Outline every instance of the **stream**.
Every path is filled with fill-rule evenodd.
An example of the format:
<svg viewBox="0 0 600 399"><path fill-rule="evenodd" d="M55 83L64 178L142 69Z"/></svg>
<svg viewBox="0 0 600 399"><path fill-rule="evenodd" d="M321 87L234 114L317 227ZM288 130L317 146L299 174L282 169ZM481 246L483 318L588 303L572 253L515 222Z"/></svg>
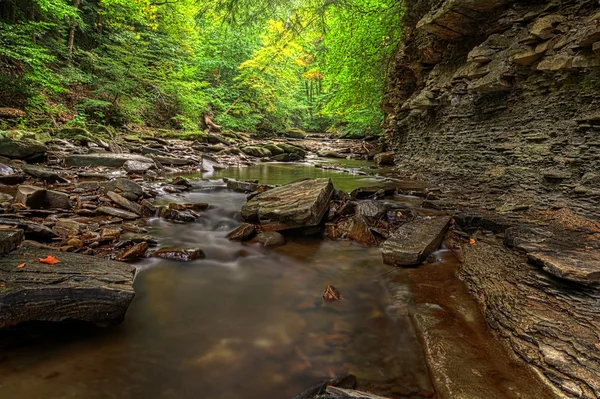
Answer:
<svg viewBox="0 0 600 399"><path fill-rule="evenodd" d="M164 195L158 199L165 202L208 202L211 207L196 224L174 224L162 219L151 219L148 225L151 234L159 238L159 247L198 247L204 250L206 258L187 263L150 258L136 264L138 271L135 281L136 296L122 324L105 330L77 326L58 328L20 347L13 347L0 355L0 391L5 398L138 398L289 399L322 380L349 373L356 374L361 389L388 395L395 392L401 398L432 397L433 391L421 349L407 316L397 317L398 293L409 303L412 294L408 285L395 287L395 302L391 302L383 277L391 268L382 264L380 248L368 248L349 242L335 242L316 237L295 237L282 247L271 249L229 241L225 235L240 224L239 212L246 196L227 189L221 178L256 179L265 184L283 184L304 177L330 177L336 188L346 191L376 183L373 177L320 169L308 164L261 164L247 168L220 170L196 180L190 193ZM320 295L329 283L342 292L342 300L326 304ZM368 168L368 163L355 162L350 166Z"/></svg>

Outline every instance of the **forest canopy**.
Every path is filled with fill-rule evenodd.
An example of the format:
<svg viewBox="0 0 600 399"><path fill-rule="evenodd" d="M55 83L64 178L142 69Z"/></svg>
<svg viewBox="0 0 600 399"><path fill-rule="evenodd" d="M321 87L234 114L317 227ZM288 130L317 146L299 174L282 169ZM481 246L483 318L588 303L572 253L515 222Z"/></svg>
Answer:
<svg viewBox="0 0 600 399"><path fill-rule="evenodd" d="M192 131L205 128L205 116L227 129L267 134L293 127L313 131L335 130L352 135L379 134L382 122L381 101L388 62L398 44L401 33L402 3L397 0L12 0L4 0L0 5L0 106L24 108L29 114L48 117L55 123L68 124L103 123L117 126L136 125Z"/></svg>

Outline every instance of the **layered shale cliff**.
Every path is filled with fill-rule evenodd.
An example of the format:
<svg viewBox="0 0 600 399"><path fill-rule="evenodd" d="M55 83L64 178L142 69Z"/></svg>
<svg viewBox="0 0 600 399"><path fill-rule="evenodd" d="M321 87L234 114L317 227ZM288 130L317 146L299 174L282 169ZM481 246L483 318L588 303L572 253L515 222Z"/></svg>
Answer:
<svg viewBox="0 0 600 399"><path fill-rule="evenodd" d="M393 61L383 105L386 115L387 144L396 151L396 163L401 169L441 185L444 190L468 194L469 199L488 209L519 204L539 209L565 207L585 217L600 217L600 105L600 6L593 0L568 1L452 0L407 1L404 42Z"/></svg>
<svg viewBox="0 0 600 399"><path fill-rule="evenodd" d="M530 365L561 397L600 398L600 168L600 4L595 0L514 1L506 0L418 0L406 2L404 41L392 62L383 107L386 113L386 143L394 152L398 171L426 180L439 188L435 195L449 201L429 201L457 209L457 228L489 230L486 234L474 233L474 244L450 244L462 263L459 273L481 306L489 325L516 356Z"/></svg>

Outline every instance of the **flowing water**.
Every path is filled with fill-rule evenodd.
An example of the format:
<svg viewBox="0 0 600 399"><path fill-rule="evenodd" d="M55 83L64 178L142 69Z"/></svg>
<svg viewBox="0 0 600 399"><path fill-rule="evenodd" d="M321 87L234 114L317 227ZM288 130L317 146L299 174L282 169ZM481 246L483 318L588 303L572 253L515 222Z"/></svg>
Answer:
<svg viewBox="0 0 600 399"><path fill-rule="evenodd" d="M159 246L201 247L207 258L186 263L149 258L135 265L139 268L135 281L136 296L122 324L105 330L75 328L42 334L22 347L4 349L0 355L0 398L123 398L288 399L323 379L348 373L357 375L361 388L383 393L403 392L406 397L428 397L432 390L422 353L407 317L397 315L398 298L392 305L382 276L391 269L382 264L380 250L346 242L331 242L318 237L288 237L288 245L272 250L228 241L224 236L239 224L239 212L246 196L229 190L216 178L226 177L257 179L266 184L282 184L303 177L331 177L337 189L347 190L376 183L374 178L318 169L309 165L267 165L218 171L207 180L198 180L190 193L160 197L163 202L207 202L212 206L197 223L175 224L159 219L148 222L150 233L160 238ZM342 294L342 300L326 304L320 297L327 284L333 284ZM395 292L402 292L407 303L412 296L408 287L397 286Z"/></svg>

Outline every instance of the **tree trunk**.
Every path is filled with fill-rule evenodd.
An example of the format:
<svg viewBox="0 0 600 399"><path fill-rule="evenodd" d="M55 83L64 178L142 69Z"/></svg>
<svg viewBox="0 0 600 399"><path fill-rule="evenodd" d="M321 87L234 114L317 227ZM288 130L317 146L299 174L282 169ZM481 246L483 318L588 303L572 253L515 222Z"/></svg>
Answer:
<svg viewBox="0 0 600 399"><path fill-rule="evenodd" d="M68 40L68 52L69 58L71 57L73 53L75 32L77 25L75 18L71 18L71 22L69 31ZM74 0L73 6L77 11L78 9L80 4L80 0Z"/></svg>
<svg viewBox="0 0 600 399"><path fill-rule="evenodd" d="M217 125L212 121L212 118L214 118L214 114L212 112L208 112L204 114L204 119L205 123L208 128L208 132L211 133L216 132L220 132L223 126Z"/></svg>

